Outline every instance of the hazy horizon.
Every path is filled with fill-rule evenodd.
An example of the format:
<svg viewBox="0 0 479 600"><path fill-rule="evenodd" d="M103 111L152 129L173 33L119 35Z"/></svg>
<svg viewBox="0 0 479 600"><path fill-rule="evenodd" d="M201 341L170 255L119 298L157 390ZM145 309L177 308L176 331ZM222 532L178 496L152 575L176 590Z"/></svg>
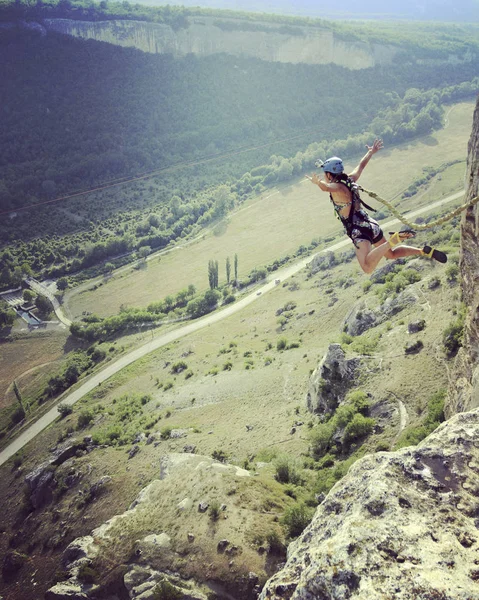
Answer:
<svg viewBox="0 0 479 600"><path fill-rule="evenodd" d="M289 0L184 0L173 2L166 0L139 0L143 4L156 6L167 5L181 5L187 7L195 7L224 9L249 12L255 12L330 19L396 19L453 22L479 22L479 0L464 0L460 3L449 0L424 0L420 3L413 0L390 0L386 6L379 0L365 0L361 2L354 0L343 0L339 10L336 5L325 0L298 0L294 3Z"/></svg>

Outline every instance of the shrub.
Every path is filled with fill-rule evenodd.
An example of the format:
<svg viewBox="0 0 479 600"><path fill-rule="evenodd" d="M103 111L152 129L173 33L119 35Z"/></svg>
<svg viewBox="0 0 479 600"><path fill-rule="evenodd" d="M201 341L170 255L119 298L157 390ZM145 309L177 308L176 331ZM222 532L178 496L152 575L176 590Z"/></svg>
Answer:
<svg viewBox="0 0 479 600"><path fill-rule="evenodd" d="M457 319L450 324L443 333L443 342L446 354L449 359L455 356L462 345L463 337L465 315L465 311L462 309Z"/></svg>
<svg viewBox="0 0 479 600"><path fill-rule="evenodd" d="M185 361L180 361L172 365L171 372L172 374L176 374L180 373L188 368L188 366Z"/></svg>
<svg viewBox="0 0 479 600"><path fill-rule="evenodd" d="M213 500L215 501L212 501L209 507L209 514L210 518L214 521L218 521L221 512L221 508L219 503L217 500Z"/></svg>
<svg viewBox="0 0 479 600"><path fill-rule="evenodd" d="M277 349L278 351L285 350L287 347L288 343L286 339L284 338L280 338L277 342Z"/></svg>
<svg viewBox="0 0 479 600"><path fill-rule="evenodd" d="M335 430L334 424L330 421L329 422L320 424L316 427L312 429L310 438L311 440L310 451L313 457L317 459L322 457L329 450L332 438L334 434Z"/></svg>
<svg viewBox="0 0 479 600"><path fill-rule="evenodd" d="M25 417L25 411L23 407L19 407L15 409L10 418L11 420L12 425L15 425L21 422Z"/></svg>
<svg viewBox="0 0 479 600"><path fill-rule="evenodd" d="M372 432L376 420L366 417L359 413L356 413L350 422L346 426L344 436L345 441L350 442L359 439L368 435Z"/></svg>
<svg viewBox="0 0 479 600"><path fill-rule="evenodd" d="M94 416L92 412L88 410L84 410L79 414L77 424L77 429L82 429L88 426L93 420Z"/></svg>
<svg viewBox="0 0 479 600"><path fill-rule="evenodd" d="M223 366L223 370L227 370L230 371L232 369L233 365L230 361L227 361Z"/></svg>
<svg viewBox="0 0 479 600"><path fill-rule="evenodd" d="M223 463L226 463L228 458L226 453L222 450L214 450L212 454L213 459Z"/></svg>
<svg viewBox="0 0 479 600"><path fill-rule="evenodd" d="M301 482L301 477L297 462L291 457L283 453L282 455L278 456L274 462L275 470L275 479L281 483L291 483L298 486Z"/></svg>
<svg viewBox="0 0 479 600"><path fill-rule="evenodd" d="M277 530L273 530L265 535L265 540L268 546L268 553L273 554L277 554L282 555L285 551L285 545L281 535Z"/></svg>
<svg viewBox="0 0 479 600"><path fill-rule="evenodd" d="M373 354L376 349L379 342L380 335L376 334L369 339L363 336L357 337L351 344L351 349L358 354L369 355Z"/></svg>
<svg viewBox="0 0 479 600"><path fill-rule="evenodd" d="M281 521L285 527L289 538L294 538L299 536L311 521L313 514L313 510L305 505L304 503L295 503L295 504L286 509Z"/></svg>
<svg viewBox="0 0 479 600"><path fill-rule="evenodd" d="M451 284L457 282L457 281L459 274L459 267L458 265L453 263L448 265L445 270L446 277L446 281Z"/></svg>
<svg viewBox="0 0 479 600"><path fill-rule="evenodd" d="M64 403L61 403L57 405L57 409L61 417L62 418L63 418L72 413L73 409L72 406Z"/></svg>
<svg viewBox="0 0 479 600"><path fill-rule="evenodd" d="M14 455L12 465L12 470L18 469L21 465L23 462L23 458L24 460L23 454L19 453L18 453Z"/></svg>
<svg viewBox="0 0 479 600"><path fill-rule="evenodd" d="M368 395L364 391L358 390L353 390L348 393L346 397L346 401L352 404L356 411L364 415L368 414L370 407L370 403Z"/></svg>
<svg viewBox="0 0 479 600"><path fill-rule="evenodd" d="M170 439L171 435L172 427L170 426L166 426L161 430L160 435L161 439L166 440L166 439Z"/></svg>

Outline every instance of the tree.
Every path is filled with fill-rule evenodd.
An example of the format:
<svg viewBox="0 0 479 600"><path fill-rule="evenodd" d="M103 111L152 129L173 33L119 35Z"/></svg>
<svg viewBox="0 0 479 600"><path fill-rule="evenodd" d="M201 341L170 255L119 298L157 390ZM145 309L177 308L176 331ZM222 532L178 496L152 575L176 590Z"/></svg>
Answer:
<svg viewBox="0 0 479 600"><path fill-rule="evenodd" d="M146 258L151 252L151 247L149 246L141 246L138 251L138 255L140 259L146 260Z"/></svg>
<svg viewBox="0 0 479 600"><path fill-rule="evenodd" d="M60 291L64 291L68 286L69 285L68 280L66 277L61 277L61 278L57 280L57 289Z"/></svg>
<svg viewBox="0 0 479 600"><path fill-rule="evenodd" d="M228 256L226 259L226 274L227 282L229 285L230 281L231 269L231 264L230 259Z"/></svg>
<svg viewBox="0 0 479 600"><path fill-rule="evenodd" d="M0 305L0 327L11 327L15 321L16 315L15 311L5 303L2 301Z"/></svg>
<svg viewBox="0 0 479 600"><path fill-rule="evenodd" d="M239 255L235 254L234 259L234 276L236 282L238 278L238 256Z"/></svg>
<svg viewBox="0 0 479 600"><path fill-rule="evenodd" d="M25 289L23 292L23 298L26 303L29 303L34 299L35 295L30 289Z"/></svg>
<svg viewBox="0 0 479 600"><path fill-rule="evenodd" d="M212 290L218 287L219 277L218 273L219 267L218 261L210 260L208 264L208 277L210 289Z"/></svg>
<svg viewBox="0 0 479 600"><path fill-rule="evenodd" d="M39 294L35 300L35 304L39 311L43 314L47 314L51 311L52 307L50 301L43 295Z"/></svg>

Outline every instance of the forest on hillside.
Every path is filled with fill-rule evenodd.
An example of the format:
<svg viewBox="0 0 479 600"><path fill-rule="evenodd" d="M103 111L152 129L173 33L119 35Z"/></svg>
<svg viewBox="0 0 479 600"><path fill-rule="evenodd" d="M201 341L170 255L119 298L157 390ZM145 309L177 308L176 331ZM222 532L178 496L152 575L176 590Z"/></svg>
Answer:
<svg viewBox="0 0 479 600"><path fill-rule="evenodd" d="M474 97L479 88L479 70L475 61L437 67L427 64L398 63L393 69L378 67L355 72L335 65L295 65L220 55L201 58L191 55L176 59L169 55L149 55L136 50L54 34L43 35L21 29L0 32L0 112L0 209L4 214L104 184L153 173L143 180L20 213L1 220L0 233L5 252L0 256L0 287L5 289L21 280L22 274L31 272L40 277L72 274L141 248L145 251L161 248L220 217L248 196L311 169L316 158L336 152L347 158L360 152L375 134L383 137L386 143L396 143L427 133L442 124L443 103Z"/></svg>

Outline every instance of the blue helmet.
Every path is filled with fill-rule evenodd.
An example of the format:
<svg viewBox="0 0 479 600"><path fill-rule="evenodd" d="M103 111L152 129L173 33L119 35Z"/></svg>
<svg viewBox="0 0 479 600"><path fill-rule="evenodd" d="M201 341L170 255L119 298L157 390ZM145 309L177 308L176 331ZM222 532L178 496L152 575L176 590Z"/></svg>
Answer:
<svg viewBox="0 0 479 600"><path fill-rule="evenodd" d="M318 164L322 161L318 161L316 164L326 172L334 174L341 174L344 170L343 162L340 158L336 157L332 157L327 159L323 164Z"/></svg>

